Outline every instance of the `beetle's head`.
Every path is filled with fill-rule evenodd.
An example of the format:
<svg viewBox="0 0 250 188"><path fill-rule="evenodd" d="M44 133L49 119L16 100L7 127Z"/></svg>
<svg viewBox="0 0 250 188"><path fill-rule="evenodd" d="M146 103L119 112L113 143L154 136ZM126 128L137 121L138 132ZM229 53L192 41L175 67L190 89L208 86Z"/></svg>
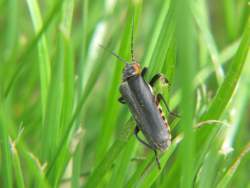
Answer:
<svg viewBox="0 0 250 188"><path fill-rule="evenodd" d="M141 69L140 64L134 61L130 64L127 63L123 71L123 79L124 81L130 78L135 76L139 76L141 73Z"/></svg>

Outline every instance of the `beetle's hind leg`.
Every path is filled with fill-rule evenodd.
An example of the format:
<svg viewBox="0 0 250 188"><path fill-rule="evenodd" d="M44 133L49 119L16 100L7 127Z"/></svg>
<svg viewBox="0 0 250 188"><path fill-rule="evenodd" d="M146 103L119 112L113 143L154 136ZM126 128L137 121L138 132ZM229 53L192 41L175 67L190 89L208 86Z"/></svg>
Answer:
<svg viewBox="0 0 250 188"><path fill-rule="evenodd" d="M150 149L154 151L155 155L156 162L159 169L161 169L159 158L157 152L157 150L149 144L147 143L138 136L138 133L140 130L138 126L136 126L134 132L135 136L137 139L137 140Z"/></svg>
<svg viewBox="0 0 250 188"><path fill-rule="evenodd" d="M160 94L157 94L156 99L157 104L159 104L161 100L162 100L169 114L176 117L180 117L179 115L171 111L166 101L162 95L163 94L158 93ZM169 82L166 77L165 77L161 74L159 73L154 76L153 77L149 83L151 87L154 87L155 83L160 79L164 79L162 80L166 83L170 83Z"/></svg>
<svg viewBox="0 0 250 188"><path fill-rule="evenodd" d="M171 111L166 101L162 95L163 94L158 93L160 94L157 94L156 98L158 99L156 99L158 104L159 104L161 100L162 100L169 114L176 117L180 117L181 116Z"/></svg>
<svg viewBox="0 0 250 188"><path fill-rule="evenodd" d="M163 81L166 83L169 83L168 79L164 76L162 74L158 73L159 74L154 75L152 79L151 79L149 83L150 85L150 86L154 87L155 84L160 78L164 80Z"/></svg>
<svg viewBox="0 0 250 188"><path fill-rule="evenodd" d="M136 136L137 140L147 147L153 150L155 149L151 146L151 145L147 143L138 136L138 134L140 130L138 126L136 126L134 130L135 138Z"/></svg>

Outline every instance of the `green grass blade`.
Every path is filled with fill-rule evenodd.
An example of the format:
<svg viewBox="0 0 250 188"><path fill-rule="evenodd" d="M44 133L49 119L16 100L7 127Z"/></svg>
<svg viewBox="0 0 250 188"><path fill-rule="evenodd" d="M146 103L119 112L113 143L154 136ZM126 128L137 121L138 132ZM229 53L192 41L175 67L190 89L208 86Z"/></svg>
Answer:
<svg viewBox="0 0 250 188"><path fill-rule="evenodd" d="M155 160L154 155L152 152L149 157L148 155L147 158L139 163L139 164L136 169L136 170L132 176L126 183L124 186L124 187L129 188L135 187L138 182L138 181L142 176L143 172L144 174L145 169L147 169L149 165L151 165L153 162L155 165Z"/></svg>
<svg viewBox="0 0 250 188"><path fill-rule="evenodd" d="M28 174L32 174L32 176L27 177L33 179L34 177L34 182L28 182L30 186L35 184L36 187L43 188L49 188L50 186L44 176L44 172L41 164L38 158L33 154L28 151L24 146L19 146L23 144L18 144L17 146L17 150L20 151L20 154L23 158L25 163L24 163L28 169Z"/></svg>
<svg viewBox="0 0 250 188"><path fill-rule="evenodd" d="M250 151L250 143L248 143L240 154L234 162L226 172L225 174L220 181L217 186L217 188L224 188L228 187L228 186L230 182L230 181L236 172L242 160Z"/></svg>
<svg viewBox="0 0 250 188"><path fill-rule="evenodd" d="M228 61L232 58L233 58L236 52L239 47L240 41L238 40L234 42L221 51L220 55L219 56L219 60L222 64Z"/></svg>
<svg viewBox="0 0 250 188"><path fill-rule="evenodd" d="M154 188L163 187L248 187L248 167L249 149L243 150L248 152L239 160L241 149L250 139L248 132L248 108L250 99L249 84L249 21L249 7L245 0L223 2L215 4L202 0L188 2L169 0L144 1L140 0L121 1L103 0L88 1L60 0L48 1L28 0L24 1L10 0L0 0L0 97L1 101L0 110L0 187L36 187L40 188L59 187L150 187ZM148 69L146 76L146 82L156 73L161 73L168 78L170 84L163 84L160 80L153 89L154 94L162 93L172 111L176 109L181 118L175 118L168 114L162 105L163 111L170 126L173 143L163 154L159 151L162 169L158 171L153 152L139 143L133 135L135 124L131 117L128 107L117 102L121 81L123 65L116 62L114 57L97 46L101 44L114 51L125 59L130 60L131 19L133 14L135 22L134 35L134 57L142 66L146 65ZM176 135L183 135L181 142L176 144ZM178 1L183 11L178 12ZM200 123L201 127L191 129ZM179 25L179 15L183 22ZM224 70L224 77L219 75Z"/></svg>
<svg viewBox="0 0 250 188"><path fill-rule="evenodd" d="M224 81L220 88L219 88L217 93L212 102L207 112L203 117L202 119L214 119L219 118L219 117L222 113L226 107L230 100L236 87L238 81L240 77L242 70L243 67L246 62L246 58L249 52L250 40L250 17L248 20L248 24L247 24L239 47L228 72Z"/></svg>
<svg viewBox="0 0 250 188"><path fill-rule="evenodd" d="M162 69L162 72L166 74L167 79L169 80L170 84L172 84L174 79L175 74L176 62L176 41L173 36L171 42L170 40L170 44L167 52L166 59L164 65Z"/></svg>
<svg viewBox="0 0 250 188"><path fill-rule="evenodd" d="M235 19L237 16L236 10L235 12L236 4L233 0L223 0L224 7L223 5L224 13L224 17L226 25L226 29L228 37L229 40L233 40L237 36L238 26L237 22L235 22Z"/></svg>
<svg viewBox="0 0 250 188"><path fill-rule="evenodd" d="M132 137L128 142L125 149L121 152L117 160L116 158L116 163L114 168L112 176L107 187L119 187L124 184L125 179L126 175L130 170L129 169L129 164L131 164L132 155L134 154L135 145L136 139Z"/></svg>
<svg viewBox="0 0 250 188"><path fill-rule="evenodd" d="M49 57L47 44L45 35L42 35L40 40L38 43L38 49L39 65L40 75L41 95L41 100L42 108L43 120L44 118L46 105L47 97L49 86L51 74L50 62ZM32 21L36 35L41 29L43 24L39 6L36 0L27 0L27 2L32 20Z"/></svg>
<svg viewBox="0 0 250 188"><path fill-rule="evenodd" d="M224 49L222 51L219 55L219 62L224 65L228 63L234 56L235 55L237 50L239 46L239 41L236 41L236 42L228 46ZM196 87L202 83L204 83L204 81L210 77L213 72L214 68L210 65L212 64L208 64L198 72L196 76L194 81L196 82L194 84L195 86Z"/></svg>
<svg viewBox="0 0 250 188"><path fill-rule="evenodd" d="M53 171L46 175L53 186L57 186L66 167L69 157L69 151L66 149L60 153L59 160L55 162L54 159L58 154L56 149L60 148L60 144L65 134L70 134L67 127L73 113L74 91L74 72L73 51L72 47L69 41L70 37L72 17L73 13L74 1L64 1L64 10L66 10L62 16L61 24L61 32L59 33L58 60L54 68L55 76L51 83L50 94L51 94L48 103L51 107L47 109L47 119L45 131L46 136L45 140L50 142L51 144L45 143L44 147L50 145L50 150L47 150L47 156L44 157L49 159L50 167L53 167ZM55 119L53 113L59 114ZM51 136L53 139L49 140Z"/></svg>
<svg viewBox="0 0 250 188"><path fill-rule="evenodd" d="M156 73L160 72L163 68L168 56L167 55L171 46L174 42L173 40L175 29L175 2L173 1L165 1L164 5L163 6L159 15L158 21L154 30L153 31L153 36L151 41L150 42L148 50L146 53L146 56L143 65L149 68L149 72L147 75L148 78L152 77L152 73ZM166 75L167 77L170 76L174 76L172 75ZM171 70L172 71L170 68L169 71ZM171 64L170 67L171 68Z"/></svg>
<svg viewBox="0 0 250 188"><path fill-rule="evenodd" d="M61 121L62 132L61 134L63 135L67 129L67 126L73 113L74 91L75 80L74 75L74 65L73 48L70 42L71 36L71 25L73 13L74 1L65 1L64 7L65 11L61 25L62 27L62 43L64 58L63 56L64 61L63 76L63 81L64 85L63 90L63 99Z"/></svg>
<svg viewBox="0 0 250 188"><path fill-rule="evenodd" d="M94 73L92 73L88 81L85 89L82 94L71 118L70 121L67 126L67 129L62 137L61 141L54 157L52 161L53 161L51 165L50 164L46 173L48 177L50 175L53 168L53 164L56 163L61 160L61 159L64 154L64 152L67 152L70 139L72 136L72 135L76 128L75 120L78 118L81 113L82 110L90 94L102 70L103 66L105 66L105 64L103 63L100 63L96 64L94 68L93 67ZM105 57L104 59L103 56L100 58L104 60L105 63Z"/></svg>
<svg viewBox="0 0 250 188"><path fill-rule="evenodd" d="M236 112L229 115L231 115L230 119L230 123L233 127L227 127L225 131L226 131L225 138L223 144L221 148L221 152L225 155L228 155L234 149L234 145L237 141L237 140L236 136L239 131L241 124L241 120L244 118L245 110L247 106L249 99L249 79L248 77L250 73L250 64L245 64L243 72L238 87L241 89L237 91L237 92L235 97L232 102L230 106ZM246 61L250 63L250 53L248 53L248 57Z"/></svg>
<svg viewBox="0 0 250 188"><path fill-rule="evenodd" d="M119 98L119 93L120 73L122 72L122 68L123 64L117 61L115 65L115 69L114 72L112 76L112 83L111 83L108 91L107 104L105 105L104 114L106 114L103 118L101 128L101 134L98 140L97 147L96 155L100 157L98 158L101 160L103 155L105 154L112 138L112 132L109 131L114 129L116 119L117 115L119 107L117 104L117 100L114 100ZM131 25L131 21L129 18L126 22L126 27L122 36L122 39L120 47L119 53L121 57L129 57L130 52L129 47L130 47ZM101 161L96 161L98 163ZM128 59L130 58L125 58Z"/></svg>
<svg viewBox="0 0 250 188"><path fill-rule="evenodd" d="M7 1L7 6L6 4L7 9L6 9L8 13L7 18L6 34L5 39L5 46L6 44L5 50L3 56L4 58L2 59L6 59L10 58L11 55L13 55L17 47L16 45L17 41L18 32L17 28L18 22L18 1L16 0L9 0L11 1Z"/></svg>
<svg viewBox="0 0 250 188"><path fill-rule="evenodd" d="M83 70L86 62L87 46L87 37L88 19L88 14L89 16L88 10L89 0L85 0L83 3L82 23L83 27L82 40L82 47L80 61L78 66L79 68L78 72L79 78L79 87L78 85L79 91L79 96L81 95L83 84L84 74L83 76L84 72Z"/></svg>
<svg viewBox="0 0 250 188"><path fill-rule="evenodd" d="M194 138L193 126L194 102L194 88L192 85L194 78L196 65L196 61L194 56L195 52L195 42L194 38L195 34L194 25L192 18L191 10L188 8L192 5L191 1L184 1L186 2L178 1L177 12L177 47L179 50L179 62L182 64L179 68L179 78L178 82L180 85L181 93L181 97L180 108L181 112L180 127L184 134L184 138L180 146L179 157L178 157L181 162L181 177L181 187L189 188L192 187L193 180L194 174L194 167L195 163L194 158L195 145L196 145ZM181 32L185 30L185 33Z"/></svg>
<svg viewBox="0 0 250 188"><path fill-rule="evenodd" d="M200 175L201 176L197 175L198 180L195 181L198 182L198 186L196 187L204 188L208 188L213 187L217 172L217 168L219 160L219 157L217 153L218 151L218 146L217 142L214 142L215 145L212 146L210 150L206 155L206 158L203 160L203 164L201 169L200 170ZM214 146L216 145L217 147Z"/></svg>
<svg viewBox="0 0 250 188"><path fill-rule="evenodd" d="M133 133L134 127L134 122L131 118L121 129L119 134L118 135L117 139L111 147L105 154L105 155L102 159L102 160L94 170L91 174L86 183L84 187L88 188L92 187L97 186L98 183L105 174L111 167L114 161L119 154L124 149L126 145Z"/></svg>
<svg viewBox="0 0 250 188"><path fill-rule="evenodd" d="M209 28L208 22L207 19L208 16L203 14L205 14L204 8L201 3L201 2L198 1L195 5L194 3L193 6L194 8L192 9L194 17L203 38L205 44L207 44L207 48L210 54L212 62L214 66L214 70L216 74L217 79L219 84L221 84L224 78L224 71L219 61L219 54L215 41Z"/></svg>
<svg viewBox="0 0 250 188"><path fill-rule="evenodd" d="M55 4L48 16L48 17L44 23L43 26L32 41L28 44L24 51L23 51L16 57L15 57L13 61L15 62L19 62L19 63L11 76L10 80L7 85L5 89L4 94L5 98L9 93L15 82L20 75L22 71L25 66L24 65L25 61L24 61L27 57L35 48L37 44L45 32L48 28L59 12L64 0L58 0ZM12 60L11 58L10 60L6 62L11 62Z"/></svg>
<svg viewBox="0 0 250 188"><path fill-rule="evenodd" d="M49 90L47 103L46 108L45 119L44 123L42 136L43 140L43 150L42 155L43 160L47 160L50 162L55 153L54 153L58 142L59 142L60 138L60 134L59 129L61 117L60 115L62 110L63 90L63 65L64 59L62 45L62 38L59 39L58 49L60 49L58 53L58 58L54 65L53 69L52 70L52 75L51 82ZM56 116L54 115L57 114Z"/></svg>
<svg viewBox="0 0 250 188"><path fill-rule="evenodd" d="M15 147L15 143L11 143L13 144L12 148L13 146L13 156L12 158L13 162L13 166L15 174L16 184L17 188L25 188L24 180L24 176L21 168L20 158L18 152Z"/></svg>
<svg viewBox="0 0 250 188"><path fill-rule="evenodd" d="M201 121L212 119L218 119L224 111L232 97L235 89L240 77L242 70L243 67L246 61L247 56L249 52L250 38L250 19L249 17L248 24L245 29L240 45L235 56L228 72L224 81L218 90L218 91L211 104L207 112L201 117ZM212 127L207 127L197 131L198 138L198 142L200 142L205 143L202 149L200 149L202 153L199 153L198 158L199 158L196 167L197 171L202 162L209 147L211 143L218 131L218 129L216 129L212 130Z"/></svg>
<svg viewBox="0 0 250 188"><path fill-rule="evenodd" d="M153 53L154 55L154 50L156 50L156 46L158 41L159 41L160 34L164 26L164 22L168 12L171 1L166 0L163 5L157 22L156 26L154 30L153 36L147 51L146 54L146 56L143 65L147 67L149 66L151 61L152 61Z"/></svg>
<svg viewBox="0 0 250 188"><path fill-rule="evenodd" d="M161 32L155 49L156 49L153 54L150 65L149 66L149 70L153 72L154 73L161 71L166 61L166 55L171 45L171 43L174 37L175 27L175 14L174 3L171 3L169 11L166 18L165 19L163 30Z"/></svg>
<svg viewBox="0 0 250 188"><path fill-rule="evenodd" d="M139 181L138 180L138 185L136 185L136 187L143 188L150 187L155 181L161 173L163 169L159 170L157 165L154 165L152 169L150 169L149 173L142 174ZM178 145L181 141L183 137L184 136L179 135L174 139L172 143L164 154L161 158L160 161L162 166L165 166L169 158L175 150ZM151 159L151 163L153 162L154 164L155 160L154 155ZM145 171L147 169L144 169L144 173Z"/></svg>
<svg viewBox="0 0 250 188"><path fill-rule="evenodd" d="M13 183L12 166L12 157L11 146L9 140L9 136L7 128L8 127L8 123L6 120L6 116L3 111L3 105L4 104L0 103L0 137L1 143L0 141L1 149L1 157L2 161L1 168L1 173L2 175L1 182L3 182L3 186L7 188L9 188L13 187Z"/></svg>

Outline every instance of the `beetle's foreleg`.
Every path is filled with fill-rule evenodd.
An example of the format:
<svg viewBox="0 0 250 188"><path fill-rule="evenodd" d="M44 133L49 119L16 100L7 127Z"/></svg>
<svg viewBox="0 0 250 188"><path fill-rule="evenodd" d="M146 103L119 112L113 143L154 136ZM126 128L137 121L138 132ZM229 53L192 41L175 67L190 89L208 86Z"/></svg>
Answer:
<svg viewBox="0 0 250 188"><path fill-rule="evenodd" d="M181 117L179 115L171 111L166 101L162 95L161 94L157 94L157 99L156 99L158 104L159 102L160 104L161 99L162 100L169 114L176 117Z"/></svg>
<svg viewBox="0 0 250 188"><path fill-rule="evenodd" d="M156 150L154 150L156 162L159 169L160 171L161 168L160 161Z"/></svg>
<svg viewBox="0 0 250 188"><path fill-rule="evenodd" d="M126 102L126 101L122 96L118 98L118 101L123 104L127 103Z"/></svg>
<svg viewBox="0 0 250 188"><path fill-rule="evenodd" d="M159 80L160 78L164 78L163 79L165 83L169 83L169 82L166 77L165 78L162 74L158 73L159 74L154 75L152 79L151 79L149 83L150 85L150 86L154 87L154 86L158 79Z"/></svg>

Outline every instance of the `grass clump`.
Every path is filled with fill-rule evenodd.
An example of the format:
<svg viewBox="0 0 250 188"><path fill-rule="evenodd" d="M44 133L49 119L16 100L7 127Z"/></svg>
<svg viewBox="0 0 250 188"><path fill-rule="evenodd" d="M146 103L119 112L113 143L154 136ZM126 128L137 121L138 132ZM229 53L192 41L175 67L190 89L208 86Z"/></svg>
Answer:
<svg viewBox="0 0 250 188"><path fill-rule="evenodd" d="M202 0L181 2L180 0L154 1L77 1L63 0L47 1L28 0L21 2L14 0L0 1L1 16L0 39L0 150L0 180L2 187L155 187L245 187L250 186L248 178L249 164L249 121L248 114L250 94L248 90L250 69L249 61L250 29L249 7L246 1L223 1L218 4ZM168 117L173 139L172 144L160 157L162 167L160 171L155 163L153 152L139 144L133 136L134 122L127 108L118 102L123 65L99 47L100 43L113 50L126 60L131 60L130 50L132 17L134 17L134 50L137 61L143 66L148 67L147 80L160 71L169 79L169 87L160 87L172 110L176 108L182 118L172 119Z"/></svg>

